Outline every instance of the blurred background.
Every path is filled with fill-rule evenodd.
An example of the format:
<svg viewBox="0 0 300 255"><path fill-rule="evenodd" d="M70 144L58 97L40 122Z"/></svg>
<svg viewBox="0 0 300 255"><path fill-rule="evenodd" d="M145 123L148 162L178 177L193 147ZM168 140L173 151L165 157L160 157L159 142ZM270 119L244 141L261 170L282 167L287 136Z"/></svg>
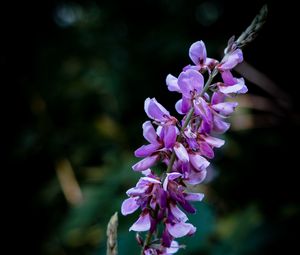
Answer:
<svg viewBox="0 0 300 255"><path fill-rule="evenodd" d="M145 142L142 136L141 124L147 119L143 111L143 103L146 97L154 97L175 115L174 104L179 98L179 94L167 92L165 77L170 73L177 76L183 67L189 63L188 50L192 43L201 39L206 43L209 57L220 59L228 39L233 35L238 36L250 23L265 1L176 0L110 1L93 0L79 1L52 1L7 3L2 6L2 46L1 54L3 121L3 141L2 187L3 209L10 217L1 218L9 227L1 232L11 240L6 244L10 254L15 254L19 250L27 254L56 255L105 255L106 225L111 215L120 209L121 202L126 198L125 191L135 184L140 175L130 169L136 160L133 155L134 150ZM290 253L298 249L296 234L299 230L298 149L293 149L299 142L299 118L297 70L294 35L288 29L296 24L292 4L267 1L269 8L268 22L256 40L244 50L244 63L236 68L236 75L243 75L247 80L249 94L237 98L241 107L231 119L232 128L224 137L226 145L217 151L207 181L196 189L206 193L204 202L196 205L198 213L189 218L199 231L191 238L178 240L189 247L177 254L230 255ZM119 216L119 251L120 255L140 253L133 235L128 229L137 217L137 213L128 217Z"/></svg>

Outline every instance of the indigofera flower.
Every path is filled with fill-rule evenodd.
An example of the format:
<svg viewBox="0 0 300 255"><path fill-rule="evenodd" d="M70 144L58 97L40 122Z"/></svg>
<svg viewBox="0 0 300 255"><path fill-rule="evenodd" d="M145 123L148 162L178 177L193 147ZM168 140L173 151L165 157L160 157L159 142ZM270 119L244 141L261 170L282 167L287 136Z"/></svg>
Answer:
<svg viewBox="0 0 300 255"><path fill-rule="evenodd" d="M243 53L240 47L245 45L245 40L239 41L232 38L221 61L207 57L206 47L203 41L197 41L190 46L189 56L194 65L186 65L177 77L168 73L166 80L166 84L169 91L180 93L181 97L174 106L178 114L183 115L181 120L177 120L167 109L154 98L146 98L144 105L144 109L150 120L145 121L142 126L144 137L148 143L141 146L135 152L135 156L142 159L132 166L133 170L141 172L144 176L140 178L135 187L127 191L128 198L122 204L121 211L124 216L140 210L140 214L129 230L139 232L148 231L147 237L143 239L141 234L137 233L137 239L142 248L142 255L162 255L175 254L182 246L174 239L192 235L196 232L196 227L189 220L188 215L196 213L193 203L202 201L205 194L190 192L188 186L193 185L198 185L205 179L210 161L215 155L214 150L223 146L225 141L217 136L226 132L230 126L228 119L238 106L237 102L226 100L237 94L242 94L248 91L243 78L237 78L233 76L232 71L237 65L243 61ZM166 171L161 174L156 173L153 169L158 163L166 167ZM212 82L219 72L221 80Z"/></svg>

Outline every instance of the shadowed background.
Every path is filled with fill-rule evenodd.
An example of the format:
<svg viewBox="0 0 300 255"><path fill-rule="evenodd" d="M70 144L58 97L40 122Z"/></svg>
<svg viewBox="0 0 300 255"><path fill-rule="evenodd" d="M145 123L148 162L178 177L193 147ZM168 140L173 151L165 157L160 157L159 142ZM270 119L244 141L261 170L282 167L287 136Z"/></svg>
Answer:
<svg viewBox="0 0 300 255"><path fill-rule="evenodd" d="M28 254L57 255L77 255L105 254L105 229L110 216L120 208L121 203L126 197L125 191L135 184L140 175L131 170L132 164L137 161L132 154L143 142L141 124L147 119L142 107L145 97L154 97L175 115L174 105L180 95L168 91L165 84L165 76L169 73L177 76L183 67L191 62L188 57L188 49L193 42L203 39L206 44L209 57L220 59L228 39L233 35L237 36L246 28L265 2L261 1L233 2L192 0L132 1L89 1L45 1L35 4L31 2L7 6L2 9L4 46L1 53L1 66L4 91L2 97L6 130L3 136L4 171L9 177L2 179L6 187L3 195L8 201L5 211L10 213L9 228L4 234L12 240L13 245L9 245L9 254L13 254L19 249ZM191 238L178 240L189 247L177 254L231 255L288 253L295 249L297 242L295 233L299 225L299 210L297 190L297 150L292 150L292 145L298 144L299 115L296 103L298 84L292 78L297 73L291 35L287 28L295 24L291 5L269 3L269 15L267 23L256 40L244 50L245 63L237 67L236 71L248 78L249 95L238 97L240 108L231 119L233 129L225 135L226 145L217 151L210 170L208 181L196 188L206 193L205 201L197 205L198 213L190 217L191 221L198 229L197 234ZM127 230L137 217L137 213L127 217L119 216L119 254L140 254L133 234Z"/></svg>

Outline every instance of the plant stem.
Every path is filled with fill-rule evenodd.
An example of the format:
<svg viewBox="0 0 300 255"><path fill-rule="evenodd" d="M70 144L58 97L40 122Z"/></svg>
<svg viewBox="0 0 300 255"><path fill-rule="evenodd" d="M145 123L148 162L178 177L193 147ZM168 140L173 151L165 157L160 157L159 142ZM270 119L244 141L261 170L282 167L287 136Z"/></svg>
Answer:
<svg viewBox="0 0 300 255"><path fill-rule="evenodd" d="M143 247L141 251L141 255L145 254L144 253L144 251L147 245L148 246L149 245L152 237L152 232L149 231L147 234Z"/></svg>
<svg viewBox="0 0 300 255"><path fill-rule="evenodd" d="M212 81L215 76L216 76L218 72L219 71L215 68L209 76L209 77L201 93L200 94L201 98L203 96L208 89L211 84Z"/></svg>

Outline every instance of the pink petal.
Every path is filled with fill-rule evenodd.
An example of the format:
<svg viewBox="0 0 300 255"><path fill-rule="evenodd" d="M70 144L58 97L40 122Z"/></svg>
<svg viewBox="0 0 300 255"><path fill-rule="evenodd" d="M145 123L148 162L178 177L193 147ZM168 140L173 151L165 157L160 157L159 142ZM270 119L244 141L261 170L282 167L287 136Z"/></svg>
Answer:
<svg viewBox="0 0 300 255"><path fill-rule="evenodd" d="M206 169L202 170L200 172L196 171L191 171L191 172L188 177L185 181L189 184L194 185L196 185L202 182L203 182L203 181L206 177L207 173Z"/></svg>
<svg viewBox="0 0 300 255"><path fill-rule="evenodd" d="M242 94L247 92L248 91L247 87L243 78L235 78L230 71L225 71L221 73L223 81L224 81L224 85L222 87L222 82L219 87L219 88L221 92L224 91L223 93L237 93Z"/></svg>
<svg viewBox="0 0 300 255"><path fill-rule="evenodd" d="M188 112L192 106L191 101L191 100L183 96L182 99L182 101L181 110L184 114Z"/></svg>
<svg viewBox="0 0 300 255"><path fill-rule="evenodd" d="M220 117L216 116L215 115L214 120L213 130L217 133L221 134L227 131L230 127L230 123L228 123L222 120Z"/></svg>
<svg viewBox="0 0 300 255"><path fill-rule="evenodd" d="M167 191L168 182L169 180L173 180L179 178L181 175L182 177L182 174L177 172L172 172L174 173L167 173L167 176L164 181L163 185L163 189Z"/></svg>
<svg viewBox="0 0 300 255"><path fill-rule="evenodd" d="M194 64L198 65L202 65L205 63L207 55L206 50L206 48L204 43L201 39L201 41L198 41L192 44L189 50L189 55Z"/></svg>
<svg viewBox="0 0 300 255"><path fill-rule="evenodd" d="M176 155L178 158L178 159L184 163L188 162L189 161L189 157L187 152L184 146L180 143L176 142L175 147L174 145L174 150Z"/></svg>
<svg viewBox="0 0 300 255"><path fill-rule="evenodd" d="M129 199L124 200L121 207L121 212L123 215L127 215L132 213L136 211L139 207L140 206L136 203L136 199L132 198L127 198Z"/></svg>
<svg viewBox="0 0 300 255"><path fill-rule="evenodd" d="M213 105L212 108L215 110L220 114L224 116L228 116L233 113L235 109L238 105L238 103L236 102L223 102L225 103L221 103Z"/></svg>
<svg viewBox="0 0 300 255"><path fill-rule="evenodd" d="M185 199L189 201L202 201L204 197L204 194L202 193L186 193Z"/></svg>
<svg viewBox="0 0 300 255"><path fill-rule="evenodd" d="M211 104L213 105L224 102L225 98L225 95L222 93L218 92L214 92L212 96Z"/></svg>
<svg viewBox="0 0 300 255"><path fill-rule="evenodd" d="M200 144L199 148L200 147L201 156L202 155L210 159L212 159L214 157L214 153L213 150L206 142L202 141Z"/></svg>
<svg viewBox="0 0 300 255"><path fill-rule="evenodd" d="M175 107L176 111L180 114L186 114L182 112L182 99L181 99L177 101L175 105Z"/></svg>
<svg viewBox="0 0 300 255"><path fill-rule="evenodd" d="M143 171L142 170L142 174L146 176L151 175L149 174L153 174L152 173L151 169L147 169Z"/></svg>
<svg viewBox="0 0 300 255"><path fill-rule="evenodd" d="M205 65L206 66L211 70L218 64L218 61L214 59L210 58L206 58Z"/></svg>
<svg viewBox="0 0 300 255"><path fill-rule="evenodd" d="M177 241L172 241L170 247L166 249L166 253L167 253L166 255L172 254L176 253L179 249L179 245Z"/></svg>
<svg viewBox="0 0 300 255"><path fill-rule="evenodd" d="M148 177L142 177L139 179L147 182L149 183L160 184L162 183L158 180L154 178Z"/></svg>
<svg viewBox="0 0 300 255"><path fill-rule="evenodd" d="M137 184L137 187L132 188L128 190L127 190L126 194L129 196L139 196L145 193L145 192L148 188L148 186L138 186Z"/></svg>
<svg viewBox="0 0 300 255"><path fill-rule="evenodd" d="M152 155L154 156L147 157L140 161L135 164L132 168L133 170L138 171L142 171L146 170L155 164L159 159L159 155Z"/></svg>
<svg viewBox="0 0 300 255"><path fill-rule="evenodd" d="M248 90L247 85L246 87L245 82L243 78L240 78L236 79L235 77L235 81L234 84L230 85L225 84L221 83L218 84L219 91L225 94L235 93L239 94L243 94L247 92Z"/></svg>
<svg viewBox="0 0 300 255"><path fill-rule="evenodd" d="M180 223L173 224L173 225L168 223L167 222L166 227L168 231L173 237L177 238L185 236L191 233L194 233L196 229L193 225L189 223L179 222Z"/></svg>
<svg viewBox="0 0 300 255"><path fill-rule="evenodd" d="M149 118L150 118L159 122L163 122L167 121L170 117L170 115L168 111L159 103L157 101L155 98L149 99L151 98L147 98L145 101L144 107L145 111Z"/></svg>
<svg viewBox="0 0 300 255"><path fill-rule="evenodd" d="M166 78L166 83L168 87L168 90L171 91L175 91L181 93L181 91L178 85L177 79L178 80L175 76L174 76L170 74L168 74Z"/></svg>
<svg viewBox="0 0 300 255"><path fill-rule="evenodd" d="M191 98L192 96L191 92L192 93L196 93L194 92L200 93L203 88L204 80L202 74L197 71L192 69L188 69L187 71L181 72L178 78L178 86L179 86L181 90L183 95L187 98Z"/></svg>
<svg viewBox="0 0 300 255"><path fill-rule="evenodd" d="M151 122L150 121L146 121L145 123L144 121L142 128L143 126L143 135L144 137L149 143L156 144L158 143L157 139L157 135L155 130Z"/></svg>
<svg viewBox="0 0 300 255"><path fill-rule="evenodd" d="M243 54L241 50L240 49L236 49L236 50L226 55L224 60L222 62L218 68L222 71L223 70L229 70L234 68L235 66L243 61Z"/></svg>
<svg viewBox="0 0 300 255"><path fill-rule="evenodd" d="M144 145L137 149L134 153L136 157L145 157L150 155L159 149L162 146L159 144L147 144L149 145Z"/></svg>
<svg viewBox="0 0 300 255"><path fill-rule="evenodd" d="M191 224L191 228L189 232L188 233L189 236L193 235L196 231L198 229L192 225Z"/></svg>
<svg viewBox="0 0 300 255"><path fill-rule="evenodd" d="M150 217L149 213L145 213L147 214L142 214L139 218L129 229L130 232L132 230L138 232L144 231L148 231L149 230L151 226Z"/></svg>
<svg viewBox="0 0 300 255"><path fill-rule="evenodd" d="M173 147L176 141L177 136L176 127L172 125L168 126L163 127L164 134L163 138L165 147L166 148L168 149Z"/></svg>
<svg viewBox="0 0 300 255"><path fill-rule="evenodd" d="M181 211L178 207L178 206L175 205L171 203L170 206L171 211L174 216L177 220L182 222L186 222L188 219L185 213Z"/></svg>
<svg viewBox="0 0 300 255"><path fill-rule="evenodd" d="M191 101L190 99L186 98L183 95L183 98L177 101L175 105L175 107L176 111L180 114L185 114L189 111L192 106Z"/></svg>
<svg viewBox="0 0 300 255"><path fill-rule="evenodd" d="M201 97L200 97L195 100L195 112L198 116L199 114L203 120L204 121L209 124L212 120L212 112L207 102Z"/></svg>
<svg viewBox="0 0 300 255"><path fill-rule="evenodd" d="M206 169L209 165L210 164L209 161L208 161L203 157L198 154L189 154L190 161L193 167L198 171L202 171Z"/></svg>
<svg viewBox="0 0 300 255"><path fill-rule="evenodd" d="M229 86L230 85L234 85L236 84L236 80L233 76L231 72L228 69L227 71L223 71L221 74L223 80L225 84Z"/></svg>
<svg viewBox="0 0 300 255"><path fill-rule="evenodd" d="M206 136L205 138L204 136L204 140L210 145L214 147L219 148L223 146L225 142L224 140L214 137L210 136Z"/></svg>

